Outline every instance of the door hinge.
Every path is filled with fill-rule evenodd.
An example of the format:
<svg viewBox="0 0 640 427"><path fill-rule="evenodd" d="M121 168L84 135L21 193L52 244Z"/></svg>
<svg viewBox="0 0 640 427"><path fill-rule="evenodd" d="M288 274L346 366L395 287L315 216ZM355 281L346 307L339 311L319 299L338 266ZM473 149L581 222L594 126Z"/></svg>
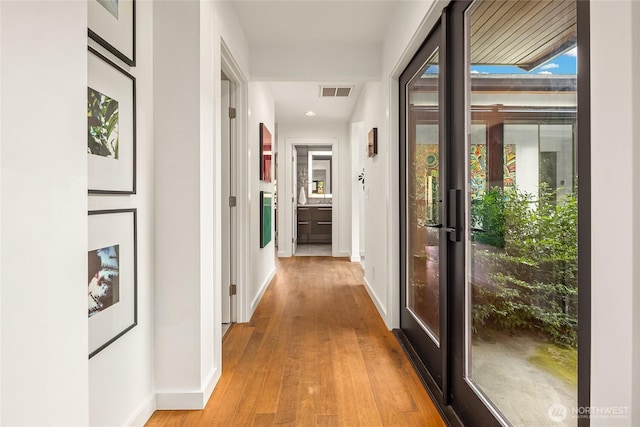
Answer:
<svg viewBox="0 0 640 427"><path fill-rule="evenodd" d="M237 201L236 196L229 196L229 207L236 207L237 203Z"/></svg>
<svg viewBox="0 0 640 427"><path fill-rule="evenodd" d="M292 245L295 241L294 238L292 238Z"/></svg>
<svg viewBox="0 0 640 427"><path fill-rule="evenodd" d="M229 295L232 296L236 295L237 293L237 286L235 284L231 284L229 288Z"/></svg>
<svg viewBox="0 0 640 427"><path fill-rule="evenodd" d="M229 107L229 118L231 119L235 119L236 117L236 108L232 107Z"/></svg>

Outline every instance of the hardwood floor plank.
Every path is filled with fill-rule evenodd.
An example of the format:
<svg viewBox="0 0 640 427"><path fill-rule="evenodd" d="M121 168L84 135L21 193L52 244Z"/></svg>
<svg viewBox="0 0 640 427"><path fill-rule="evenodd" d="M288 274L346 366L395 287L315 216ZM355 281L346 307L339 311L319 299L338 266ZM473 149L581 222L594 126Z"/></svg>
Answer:
<svg viewBox="0 0 640 427"><path fill-rule="evenodd" d="M355 349L359 349L357 336L355 331L351 331L347 344L353 350L349 352L348 359L354 388L358 391L356 402L358 410L358 417L362 425L367 426L380 426L382 423L372 387L361 351L355 351Z"/></svg>
<svg viewBox="0 0 640 427"><path fill-rule="evenodd" d="M255 427L269 427L275 425L275 413L256 413L254 417L253 421L251 425Z"/></svg>
<svg viewBox="0 0 640 427"><path fill-rule="evenodd" d="M392 333L388 331L363 285L361 266L344 259L325 257L299 257L277 260L278 272L269 286L249 323L235 325L229 332L223 344L223 372L212 396L204 411L157 411L147 423L148 427L237 426L397 426L445 426L442 420Z"/></svg>
<svg viewBox="0 0 640 427"><path fill-rule="evenodd" d="M317 415L316 420L317 420L316 424L317 426L328 427L338 427L339 425L338 419L337 415Z"/></svg>

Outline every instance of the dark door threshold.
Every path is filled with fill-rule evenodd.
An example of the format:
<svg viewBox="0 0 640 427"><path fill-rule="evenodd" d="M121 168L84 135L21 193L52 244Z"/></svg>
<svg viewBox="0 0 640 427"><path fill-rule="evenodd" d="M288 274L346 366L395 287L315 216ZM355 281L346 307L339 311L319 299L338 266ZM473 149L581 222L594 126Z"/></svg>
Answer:
<svg viewBox="0 0 640 427"><path fill-rule="evenodd" d="M463 424L451 406L444 404L442 393L435 381L421 360L411 344L401 329L394 329L393 332L408 358L413 366L415 371L446 424L450 427L463 427Z"/></svg>

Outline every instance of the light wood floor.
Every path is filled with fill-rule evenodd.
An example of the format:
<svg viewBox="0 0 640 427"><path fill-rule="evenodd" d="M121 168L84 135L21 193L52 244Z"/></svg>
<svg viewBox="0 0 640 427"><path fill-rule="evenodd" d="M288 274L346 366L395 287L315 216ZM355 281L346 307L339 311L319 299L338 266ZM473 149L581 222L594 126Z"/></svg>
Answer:
<svg viewBox="0 0 640 427"><path fill-rule="evenodd" d="M296 257L279 260L277 274L265 294L250 323L234 325L223 342L223 369L222 376L206 408L201 411L156 411L146 426L268 426L275 425L308 426L439 426L445 425L392 333L387 330L364 287L360 266L347 260L324 257Z"/></svg>

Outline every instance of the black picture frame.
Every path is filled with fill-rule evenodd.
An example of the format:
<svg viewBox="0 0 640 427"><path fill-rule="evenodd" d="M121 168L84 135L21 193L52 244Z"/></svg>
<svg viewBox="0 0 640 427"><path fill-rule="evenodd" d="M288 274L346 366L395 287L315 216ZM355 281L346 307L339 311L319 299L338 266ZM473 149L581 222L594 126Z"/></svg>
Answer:
<svg viewBox="0 0 640 427"><path fill-rule="evenodd" d="M102 87L110 88L115 87L121 98L126 98L125 102L120 102L118 138L119 138L119 151L123 157L116 160L105 158L101 155L96 155L88 152L88 194L136 194L137 176L137 98L136 78L121 67L90 46L88 46L88 110L91 110L91 89L95 90L102 96L105 91ZM90 124L88 124L88 148L91 140Z"/></svg>
<svg viewBox="0 0 640 427"><path fill-rule="evenodd" d="M110 3L110 0L89 0L88 7L88 37L93 40L131 68L136 66L136 0L118 0L115 7L119 10L122 5L121 13L114 17L113 12L109 12L105 3Z"/></svg>
<svg viewBox="0 0 640 427"><path fill-rule="evenodd" d="M137 243L137 209L92 210L88 212L88 305L89 339L88 358L91 359L132 329L138 324ZM93 260L100 258L99 265ZM106 265L104 259L108 260Z"/></svg>

